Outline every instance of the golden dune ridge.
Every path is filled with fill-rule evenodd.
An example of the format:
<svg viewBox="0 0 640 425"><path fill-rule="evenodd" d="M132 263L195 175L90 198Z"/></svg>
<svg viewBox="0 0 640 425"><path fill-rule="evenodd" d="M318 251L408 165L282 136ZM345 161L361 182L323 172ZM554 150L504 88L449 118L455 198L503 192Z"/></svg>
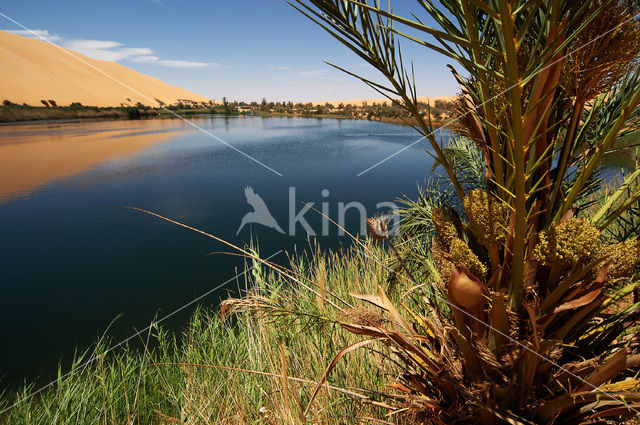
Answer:
<svg viewBox="0 0 640 425"><path fill-rule="evenodd" d="M157 106L153 99L158 99L167 104L177 103L179 98L208 103L209 99L178 87L172 86L150 76L139 73L115 62L96 60L64 48L84 61L148 97L142 96L89 66L57 47L46 42L25 37L0 30L0 101L5 100L20 104L24 103L41 106L41 100L54 100L60 107L76 102L91 106L117 106L140 102L146 105Z"/></svg>

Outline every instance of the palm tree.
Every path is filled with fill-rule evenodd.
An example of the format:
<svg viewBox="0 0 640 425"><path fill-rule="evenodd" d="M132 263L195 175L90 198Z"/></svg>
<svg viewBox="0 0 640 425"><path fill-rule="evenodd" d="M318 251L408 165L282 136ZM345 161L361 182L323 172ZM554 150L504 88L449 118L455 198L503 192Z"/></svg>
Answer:
<svg viewBox="0 0 640 425"><path fill-rule="evenodd" d="M607 419L636 416L640 410L638 336L639 302L616 309L616 304L640 285L635 267L640 259L640 241L631 238L609 245L600 235L640 201L640 170L635 170L616 187L608 187L599 203L594 203L594 193L604 186L599 171L605 155L616 149L620 137L638 129L640 27L637 2L618 0L439 0L417 0L419 12L408 19L367 0L297 0L293 5L379 72L386 82L374 81L334 65L398 103L412 118L411 124L426 137L436 161L446 175L447 186L438 185L437 191L452 190L445 202L434 203L428 196L411 204L403 230L405 244L393 273L413 288L402 315L381 290L376 296L361 297L389 315L391 326L343 322L344 329L390 346L403 371L390 386L389 405L420 423L593 423ZM455 123L456 136L447 144L436 139L429 113L425 118L418 105L412 67L403 62L398 38L420 44L453 60L464 73L450 67L460 86ZM419 263L412 260L420 249L426 250ZM426 17L436 22L438 29L425 24Z"/></svg>

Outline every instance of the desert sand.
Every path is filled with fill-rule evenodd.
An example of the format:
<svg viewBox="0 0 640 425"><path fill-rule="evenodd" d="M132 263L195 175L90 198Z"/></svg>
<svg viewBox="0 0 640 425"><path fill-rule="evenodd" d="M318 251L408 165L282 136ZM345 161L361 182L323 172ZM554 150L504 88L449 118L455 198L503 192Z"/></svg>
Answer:
<svg viewBox="0 0 640 425"><path fill-rule="evenodd" d="M350 104L356 106L361 106L365 102L370 105L374 103L380 104L384 103L389 105L390 100L386 98L379 98L375 99L363 99L347 100L329 101L311 102L315 105L324 105L328 103L336 107L341 103L345 105ZM437 100L448 101L446 102L453 101L457 96L442 96L440 97L418 97L418 101L427 103L428 101L432 104Z"/></svg>
<svg viewBox="0 0 640 425"><path fill-rule="evenodd" d="M41 100L55 100L58 106L66 106L76 101L89 106L116 106L140 103L151 106L157 106L153 99L158 99L167 104L177 103L178 99L187 99L200 102L209 102L207 98L177 87L169 85L153 77L139 73L115 62L96 60L67 49L63 49L46 42L25 37L0 30L0 101L7 100L15 103L42 106ZM139 94L90 67L87 63L95 67L144 95ZM64 51L72 52L80 61Z"/></svg>

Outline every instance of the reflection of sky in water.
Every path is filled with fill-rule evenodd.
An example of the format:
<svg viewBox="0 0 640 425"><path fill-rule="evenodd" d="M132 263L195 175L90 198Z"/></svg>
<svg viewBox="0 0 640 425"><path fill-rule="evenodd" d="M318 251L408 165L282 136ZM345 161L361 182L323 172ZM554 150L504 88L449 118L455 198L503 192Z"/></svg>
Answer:
<svg viewBox="0 0 640 425"><path fill-rule="evenodd" d="M177 120L86 122L0 126L0 160L13 170L9 174L0 166L1 184L13 183L13 195L0 204L0 290L0 331L12 348L0 351L0 373L15 383L24 377L51 376L61 356L67 364L77 344L82 350L94 342L116 315L124 313L109 332L116 341L149 324L157 312L160 318L231 277L244 265L241 259L209 252L229 251L224 245L147 215L109 207L126 205L144 208L189 224L239 245L257 240L264 258L281 249L304 249L309 245L303 228L298 224L294 238L257 225L247 226L236 236L242 218L250 209L243 190L250 185L262 198L281 227L288 231L289 187L296 187L296 212L302 208L301 202L328 203L330 217L337 219L337 203L361 202L371 216L379 202L394 201L404 194L415 198L417 183L424 183L433 163L425 152L426 142L419 142L358 178L357 174L420 138L407 127L375 122L327 119L197 117L195 123L283 174L278 176L217 141ZM322 247L337 248L350 242L332 226L329 236L316 239ZM346 214L346 229L357 233L361 222L356 209ZM237 287L236 282L202 301L210 306ZM322 217L312 212L304 216L316 233L322 230ZM179 326L187 320L192 308L172 317L170 325ZM23 162L7 159L12 146L23 153ZM608 168L614 172L622 162ZM285 255L273 260L285 262Z"/></svg>
<svg viewBox="0 0 640 425"><path fill-rule="evenodd" d="M94 342L116 315L124 313L109 332L116 341L149 324L157 312L160 318L235 275L244 262L236 257L208 253L229 250L223 245L147 215L109 207L126 205L144 208L189 224L240 245L257 240L264 258L281 249L304 249L309 245L304 230L299 224L293 237L256 225L247 226L236 236L242 218L250 209L243 190L250 185L262 198L281 227L288 231L289 187L296 188L296 213L302 208L301 202L328 203L330 217L337 219L337 203L361 202L371 216L379 202L394 201L404 194L415 197L417 184L425 181L433 162L425 152L426 142L419 142L358 178L357 174L419 139L410 128L377 122L325 119L234 117L197 117L195 123L283 174L279 176L178 120L80 122L0 126L0 197L0 262L1 278L0 332L12 348L0 351L0 373L10 382L54 374L59 357L68 363L77 344L82 350ZM332 226L328 236L316 239L322 247L337 248L350 242ZM346 214L346 228L356 233L362 221L354 208ZM609 157L608 175L616 174L630 156ZM238 286L234 283L202 301L211 306ZM316 233L322 230L322 217L312 212L304 216ZM179 326L187 321L191 308L172 318L170 325ZM285 256L273 259L284 263Z"/></svg>
<svg viewBox="0 0 640 425"><path fill-rule="evenodd" d="M245 199L244 188L249 185L261 196L282 228L288 231L289 187L296 187L296 212L302 208L301 202L329 203L329 214L336 219L338 202L362 201L371 215L379 202L393 201L404 193L415 196L417 182L423 182L431 167L431 160L423 151L425 144L419 143L359 178L355 175L417 139L410 128L384 123L329 119L196 117L195 123L283 174L279 177L223 144L177 120L86 122L0 126L0 156L18 146L24 158L19 168L16 161L6 161L14 170L1 179L13 182L13 195L0 205L0 267L2 271L0 307L0 330L6 341L13 341L12 349L0 352L0 372L15 382L23 377L51 376L60 357L68 362L76 346L87 348L117 314L125 312L109 331L115 341L148 324L160 308L161 317L235 275L243 261L235 257L206 254L229 249L192 232L139 213L109 207L127 205L148 209L199 228L241 245L256 239L265 258L281 249L304 249L309 245L303 227L297 225L294 238L257 225L247 226L236 236L242 217L251 210ZM335 248L350 242L332 227L329 236L317 238L322 246ZM358 232L361 217L354 208L346 213L347 229ZM321 217L311 211L304 216L316 232L322 231ZM236 283L203 300L205 304L215 305ZM192 310L186 310L171 320L173 327L185 322ZM322 189L329 189L329 197L321 196Z"/></svg>

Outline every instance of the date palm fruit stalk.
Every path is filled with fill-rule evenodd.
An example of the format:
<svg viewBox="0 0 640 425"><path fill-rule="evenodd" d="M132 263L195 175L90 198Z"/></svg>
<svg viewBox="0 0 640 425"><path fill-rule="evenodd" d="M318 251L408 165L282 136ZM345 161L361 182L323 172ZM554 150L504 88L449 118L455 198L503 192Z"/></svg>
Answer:
<svg viewBox="0 0 640 425"><path fill-rule="evenodd" d="M601 233L640 199L639 171L632 173L617 187L611 187L598 205L588 203L592 195L606 183L598 177L605 155L617 149L620 137L638 130L640 25L638 2L623 0L417 0L411 15L396 14L389 4L360 0L297 0L291 4L379 72L380 80L358 75L333 64L405 108L407 121L426 137L430 152L449 183L441 189L453 191L450 204L431 210L424 231L413 234L431 247L418 282L404 267L394 269L409 289L400 307L391 303L381 287L378 294L355 296L379 308L389 318L372 327L344 321L342 327L372 343L389 345L390 350L361 351L362 355L391 356L400 367L384 395L397 420L431 424L468 423L576 424L635 418L640 410L639 303L626 302L639 282L640 243L632 238L610 245ZM452 124L458 148L470 139L469 149L478 149L482 173L475 181L468 179L469 172L447 142L435 137L429 113L418 106L414 75L422 71L405 62L398 43L401 39L442 54L463 71L450 67L462 90L456 102L459 115ZM440 285L446 296L445 309L425 295L427 287ZM403 243L403 250L410 251L415 244ZM335 362L325 372L328 377Z"/></svg>

